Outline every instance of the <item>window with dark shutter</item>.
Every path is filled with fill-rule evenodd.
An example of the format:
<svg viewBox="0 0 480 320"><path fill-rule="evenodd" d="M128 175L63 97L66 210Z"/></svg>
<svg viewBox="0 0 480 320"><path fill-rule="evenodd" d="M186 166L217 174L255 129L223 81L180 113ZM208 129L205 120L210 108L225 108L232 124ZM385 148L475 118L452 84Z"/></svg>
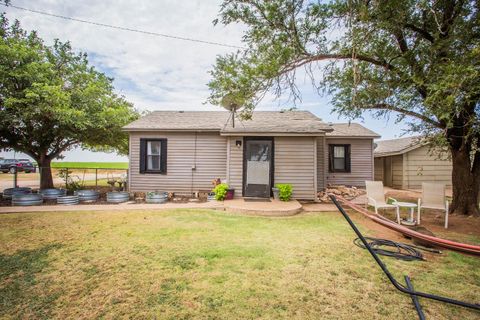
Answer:
<svg viewBox="0 0 480 320"><path fill-rule="evenodd" d="M329 172L350 172L350 145L346 144L329 144Z"/></svg>
<svg viewBox="0 0 480 320"><path fill-rule="evenodd" d="M140 173L153 173L166 174L167 166L167 139L145 139L141 138L140 141Z"/></svg>

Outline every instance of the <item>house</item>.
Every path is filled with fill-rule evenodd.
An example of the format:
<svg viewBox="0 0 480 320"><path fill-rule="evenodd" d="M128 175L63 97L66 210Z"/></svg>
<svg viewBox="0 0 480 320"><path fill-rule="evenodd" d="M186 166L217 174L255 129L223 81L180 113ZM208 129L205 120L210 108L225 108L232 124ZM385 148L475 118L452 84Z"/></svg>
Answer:
<svg viewBox="0 0 480 320"><path fill-rule="evenodd" d="M420 189L422 186L422 182L435 182L444 183L448 186L451 186L452 170L452 164L446 154L432 148L424 141L419 137L409 137L397 139L380 141L376 142L376 147L374 152L375 162L375 180L383 181L384 185L395 188L406 189Z"/></svg>
<svg viewBox="0 0 480 320"><path fill-rule="evenodd" d="M230 113L225 111L155 111L124 127L129 134L129 189L133 192L158 190L189 194L199 191L209 191L212 187L211 181L217 177L228 183L235 191L235 196L254 197L271 197L271 187L278 183L289 183L293 185L293 197L297 199L315 200L317 193L329 184L338 184L364 186L364 181L373 179L373 139L380 136L358 124L326 124L308 111L262 111L254 112L251 120L241 121L235 118L235 127Z"/></svg>

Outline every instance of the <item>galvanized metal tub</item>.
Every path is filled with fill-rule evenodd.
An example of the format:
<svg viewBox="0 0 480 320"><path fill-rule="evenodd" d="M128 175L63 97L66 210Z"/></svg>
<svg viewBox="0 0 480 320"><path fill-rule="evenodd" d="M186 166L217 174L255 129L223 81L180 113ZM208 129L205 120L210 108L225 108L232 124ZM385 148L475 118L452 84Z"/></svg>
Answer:
<svg viewBox="0 0 480 320"><path fill-rule="evenodd" d="M215 197L215 193L214 192L210 192L207 196L207 201L216 201Z"/></svg>
<svg viewBox="0 0 480 320"><path fill-rule="evenodd" d="M168 192L162 192L158 193L147 193L146 196L145 201L148 203L164 203L168 201Z"/></svg>
<svg viewBox="0 0 480 320"><path fill-rule="evenodd" d="M30 206L41 205L43 202L43 198L41 194L13 194L12 199L12 205L15 206Z"/></svg>
<svg viewBox="0 0 480 320"><path fill-rule="evenodd" d="M80 202L93 202L98 200L100 195L100 194L98 191L94 190L78 190L74 192L74 195L78 195L79 197Z"/></svg>
<svg viewBox="0 0 480 320"><path fill-rule="evenodd" d="M44 199L47 200L55 200L60 196L64 196L66 195L66 191L65 189L61 189L52 188L48 189L42 189L38 192L41 194L42 194Z"/></svg>
<svg viewBox="0 0 480 320"><path fill-rule="evenodd" d="M108 192L106 198L108 203L121 203L129 201L130 197L130 194L127 192Z"/></svg>
<svg viewBox="0 0 480 320"><path fill-rule="evenodd" d="M62 205L72 205L79 204L79 197L78 195L74 195L72 196L61 196L57 197L57 204Z"/></svg>
<svg viewBox="0 0 480 320"><path fill-rule="evenodd" d="M12 196L15 195L19 195L30 194L32 193L32 189L28 187L20 187L16 188L8 188L3 191L3 193L2 197L5 199L12 199Z"/></svg>

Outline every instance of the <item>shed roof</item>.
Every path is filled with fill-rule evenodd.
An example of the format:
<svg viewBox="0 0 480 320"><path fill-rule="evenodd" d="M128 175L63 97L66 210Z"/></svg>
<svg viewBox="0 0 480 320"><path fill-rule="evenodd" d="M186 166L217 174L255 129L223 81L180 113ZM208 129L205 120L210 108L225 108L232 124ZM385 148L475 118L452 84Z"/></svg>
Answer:
<svg viewBox="0 0 480 320"><path fill-rule="evenodd" d="M232 119L229 112L223 111L154 111L125 126L123 130L130 131L216 131L223 135L266 134L320 135L328 134L338 136L358 136L379 137L377 134L369 130L358 124L346 124L330 125L324 122L309 111L254 111L250 120L245 120L235 119L235 128L232 124ZM339 130L339 134L332 134L335 130Z"/></svg>
<svg viewBox="0 0 480 320"><path fill-rule="evenodd" d="M423 146L422 138L418 136L408 137L396 139L386 140L376 142L376 147L374 150L374 156L378 157L402 154L417 148Z"/></svg>

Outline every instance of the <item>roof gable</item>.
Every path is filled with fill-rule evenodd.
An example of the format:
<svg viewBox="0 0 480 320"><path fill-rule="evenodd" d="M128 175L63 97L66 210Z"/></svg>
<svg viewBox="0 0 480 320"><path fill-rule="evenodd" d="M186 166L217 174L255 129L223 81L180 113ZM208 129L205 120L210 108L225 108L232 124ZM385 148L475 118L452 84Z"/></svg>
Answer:
<svg viewBox="0 0 480 320"><path fill-rule="evenodd" d="M420 147L426 144L422 139L422 138L418 136L408 137L396 139L386 140L376 142L376 147L374 151L374 156L378 157L383 156L397 155L402 154Z"/></svg>

